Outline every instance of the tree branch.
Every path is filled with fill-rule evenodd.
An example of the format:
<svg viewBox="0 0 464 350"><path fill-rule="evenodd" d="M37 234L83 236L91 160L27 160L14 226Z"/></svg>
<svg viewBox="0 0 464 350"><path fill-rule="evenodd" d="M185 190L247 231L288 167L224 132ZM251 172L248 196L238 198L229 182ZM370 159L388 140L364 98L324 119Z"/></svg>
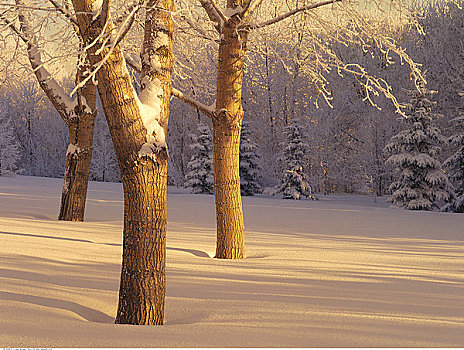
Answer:
<svg viewBox="0 0 464 350"><path fill-rule="evenodd" d="M56 9L71 21L74 25L78 26L77 20L73 17L72 13L71 13L61 6L54 0L48 0Z"/></svg>
<svg viewBox="0 0 464 350"><path fill-rule="evenodd" d="M207 116L211 118L213 118L215 114L213 106L208 106L198 101L191 97L186 95L173 87L172 90L172 95L194 108L200 111Z"/></svg>
<svg viewBox="0 0 464 350"><path fill-rule="evenodd" d="M28 40L27 37L22 34L21 31L14 26L14 23L11 22L5 18L1 18L1 20L8 26L6 27L11 29L26 45L28 44Z"/></svg>
<svg viewBox="0 0 464 350"><path fill-rule="evenodd" d="M124 58L128 66L129 66L139 74L141 74L142 70L142 65L138 62L137 62L128 55L125 52L124 54Z"/></svg>
<svg viewBox="0 0 464 350"><path fill-rule="evenodd" d="M20 31L13 27L11 27L20 37L24 41L27 46L27 53L31 66L40 86L65 122L68 123L73 113L77 102L71 100L65 92L64 90L52 76L44 66L38 45L37 40L29 28L29 24L26 13L20 11L18 18L20 22ZM18 6L20 5L19 0L16 0Z"/></svg>
<svg viewBox="0 0 464 350"><path fill-rule="evenodd" d="M222 21L226 22L227 20L226 16L223 13L219 8L215 2L214 0L207 0L211 5L222 20Z"/></svg>
<svg viewBox="0 0 464 350"><path fill-rule="evenodd" d="M225 16L219 9L215 3L214 0L199 0L201 5L204 9L211 21L216 22L217 24L216 28L219 34L222 30L223 25L227 20Z"/></svg>
<svg viewBox="0 0 464 350"><path fill-rule="evenodd" d="M282 15L272 19L256 25L251 25L249 24L242 27L250 30L262 28L267 26L272 25L292 16L301 12L303 12L315 9L326 5L332 4L343 1L341 0L329 0L318 3L309 5L293 10Z"/></svg>
<svg viewBox="0 0 464 350"><path fill-rule="evenodd" d="M249 0L245 5L245 6L243 10L240 15L240 16L242 19L243 20L252 15L256 9L256 8L260 6L263 0L258 0L252 1L254 0Z"/></svg>

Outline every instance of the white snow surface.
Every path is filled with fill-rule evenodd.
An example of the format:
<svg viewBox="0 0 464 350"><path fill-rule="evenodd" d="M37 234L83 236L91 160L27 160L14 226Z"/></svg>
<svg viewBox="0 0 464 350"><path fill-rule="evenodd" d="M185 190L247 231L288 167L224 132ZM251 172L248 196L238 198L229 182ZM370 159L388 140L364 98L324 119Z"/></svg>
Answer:
<svg viewBox="0 0 464 350"><path fill-rule="evenodd" d="M0 177L0 346L6 347L464 347L464 214L407 211L388 207L384 199L346 195L319 196L319 201L293 201L260 196L243 198L246 229L246 259L235 261L214 259L215 237L214 197L209 195L191 195L171 186L168 191L167 274L165 326L137 326L115 325L121 258L123 204L121 184L90 182L85 223L57 221L62 180L19 176L13 178Z"/></svg>

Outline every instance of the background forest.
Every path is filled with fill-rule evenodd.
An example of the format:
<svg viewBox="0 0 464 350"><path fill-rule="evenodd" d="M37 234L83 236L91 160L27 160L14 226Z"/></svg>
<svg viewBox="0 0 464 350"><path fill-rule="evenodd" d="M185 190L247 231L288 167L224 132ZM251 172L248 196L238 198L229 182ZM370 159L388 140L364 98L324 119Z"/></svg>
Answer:
<svg viewBox="0 0 464 350"><path fill-rule="evenodd" d="M383 195L389 193L389 186L395 179L394 166L384 164L388 156L383 150L393 136L401 130L401 116L395 112L395 105L382 96L369 96L378 107L374 107L366 98L366 91L353 76L333 70L323 73L332 97L328 104L318 94L299 54L298 45L291 41L279 41L277 37L262 38L259 49L250 45L244 78L243 106L247 132L241 143L253 144L246 151L252 155L254 185L252 193L279 184L285 166L282 161L282 152L288 141L285 130L291 120L297 120L305 148L302 166L313 192L326 194L338 192ZM24 59L16 55L9 57L2 56L0 71L0 141L2 145L1 164L2 176L10 171L26 175L53 177L63 177L65 156L69 142L66 126L37 84ZM442 116L435 122L444 135L451 136L459 132L459 125L450 122L462 113L462 98L459 94L464 90L463 60L464 14L457 3L426 4L420 11L419 21L426 34L417 33L413 24L392 25L386 22L383 29L403 47L414 61L422 64L421 70L426 71L427 88L438 92L432 97L436 104L435 112ZM171 119L168 135L170 161L168 171L168 184L178 186L191 186L191 162L195 157L195 146L201 131L211 120L181 101L173 99L171 105ZM216 70L217 52L211 43L193 39L186 45L175 45L177 64L182 66L175 77L174 85L200 100L211 104ZM414 89L409 68L398 61L392 64L377 52L354 45L346 46L338 44L334 49L343 60L357 63L374 75L388 81L399 103L405 103L409 101L408 91ZM119 169L106 122L99 105L95 131L90 179L100 181L120 181ZM452 145L445 143L438 158L441 163L456 151ZM2 52L7 52L9 40L3 40ZM62 77L64 82L72 81L73 77Z"/></svg>

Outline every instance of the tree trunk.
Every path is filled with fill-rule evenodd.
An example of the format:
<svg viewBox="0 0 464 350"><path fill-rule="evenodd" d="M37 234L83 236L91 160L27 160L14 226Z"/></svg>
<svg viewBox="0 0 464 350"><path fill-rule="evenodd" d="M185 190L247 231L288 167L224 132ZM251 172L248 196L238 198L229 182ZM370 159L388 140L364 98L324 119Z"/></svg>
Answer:
<svg viewBox="0 0 464 350"><path fill-rule="evenodd" d="M213 154L217 233L216 258L227 259L240 259L245 257L244 244L244 227L240 188L239 165L239 151L240 133L243 116L243 111L241 103L243 68L247 36L243 31L238 34L236 28L238 19L231 18L224 26L223 33L219 48L216 112L213 121Z"/></svg>
<svg viewBox="0 0 464 350"><path fill-rule="evenodd" d="M41 88L67 125L69 130L70 143L66 156L66 162L60 209L58 220L77 221L83 221L84 215L93 140L93 134L96 111L96 89L91 80L78 89L76 102L71 100L60 85L45 68L41 56L37 37L30 25L29 15L28 11L20 10L18 16L22 33L21 38L27 46L28 58L35 76ZM78 84L83 79L85 71L89 68L87 56L85 64L78 66L76 79ZM28 131L31 136L32 119L28 118ZM16 4L20 9L25 5L21 0L16 0ZM32 171L32 153L30 153L31 167Z"/></svg>
<svg viewBox="0 0 464 350"><path fill-rule="evenodd" d="M60 211L58 219L69 221L83 221L87 194L90 167L93 147L93 137L96 114L96 86L89 81L83 88L78 90L78 104L77 117L73 118L68 121L68 126L70 138L70 143L66 156L65 170L61 201ZM78 84L84 68L83 66L79 71L77 81ZM86 108L82 107L81 98L84 97L86 104Z"/></svg>
<svg viewBox="0 0 464 350"><path fill-rule="evenodd" d="M130 181L123 181L125 197L125 217L132 220L125 220L123 260L118 310L116 323L154 325L163 325L165 297L165 270L166 248L167 204L167 172L168 158L167 147L158 151L154 160L150 158L142 158L145 165L139 160L134 174L128 173ZM147 4L148 11L146 15L142 53L141 91L139 96L142 103L153 107L155 103L153 96L161 99L161 111L159 121L166 135L167 131L172 83L173 58L171 41L173 29L171 14L174 9L173 0L150 0ZM163 91L160 95L152 91L160 85ZM140 235L133 232L145 233Z"/></svg>
<svg viewBox="0 0 464 350"><path fill-rule="evenodd" d="M77 143L77 145L70 143L66 157L64 180L62 190L60 210L58 220L73 221L84 221L85 205L86 201L90 167L92 150L92 146L86 147L81 147L82 143Z"/></svg>
<svg viewBox="0 0 464 350"><path fill-rule="evenodd" d="M162 324L164 315L165 281L166 227L167 215L166 211L167 149L162 147L155 148L152 154L141 153L142 146L147 144L147 128L144 124L140 110L140 102L135 94L120 48L116 46L97 73L98 89L116 152L122 178L124 193L124 212L123 253L119 301L116 323L147 325ZM147 5L147 22L144 31L151 31L151 35L145 35L143 53L157 54L161 68L159 72L148 62L142 62L142 89L150 89L150 81L157 79L161 83L162 93L158 97L162 100L159 124L167 131L172 75L172 22L173 0L152 0ZM87 42L94 40L105 26L108 34L113 28L110 22L107 27L104 20L92 20L92 16L84 13L91 13L92 0L73 0L75 13L80 13L77 17L81 31L88 34ZM155 31L163 30L168 36L168 42L150 52L150 40L152 48L156 36ZM98 44L90 49L90 58L92 65L100 62L108 53L107 49L97 53ZM150 7L157 2L158 11Z"/></svg>
<svg viewBox="0 0 464 350"><path fill-rule="evenodd" d="M150 160L144 162L132 170L130 175L126 173L123 177L124 197L124 229L123 262L122 267L118 309L116 323L123 324L156 325L163 324L165 296L165 272L167 209L166 204L167 154L156 164Z"/></svg>

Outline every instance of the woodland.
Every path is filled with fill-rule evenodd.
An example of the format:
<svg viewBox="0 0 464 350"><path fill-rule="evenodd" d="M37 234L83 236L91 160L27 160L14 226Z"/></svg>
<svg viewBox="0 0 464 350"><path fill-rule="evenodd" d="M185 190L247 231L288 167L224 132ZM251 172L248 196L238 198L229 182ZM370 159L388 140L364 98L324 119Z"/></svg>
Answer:
<svg viewBox="0 0 464 350"><path fill-rule="evenodd" d="M464 74L464 12L461 1L414 2L408 1L290 0L282 2L259 0L141 0L121 2L114 0L7 0L0 3L0 173L2 177L18 175L64 178L57 218L64 221L84 221L88 181L122 182L124 203L122 257L116 324L160 325L164 322L166 285L167 186L184 187L189 193L214 195L216 234L215 259L242 259L246 257L242 196L274 196L285 199L318 201L318 197L344 193L380 197L388 196L393 205L405 209L464 213L464 127L463 118Z"/></svg>

